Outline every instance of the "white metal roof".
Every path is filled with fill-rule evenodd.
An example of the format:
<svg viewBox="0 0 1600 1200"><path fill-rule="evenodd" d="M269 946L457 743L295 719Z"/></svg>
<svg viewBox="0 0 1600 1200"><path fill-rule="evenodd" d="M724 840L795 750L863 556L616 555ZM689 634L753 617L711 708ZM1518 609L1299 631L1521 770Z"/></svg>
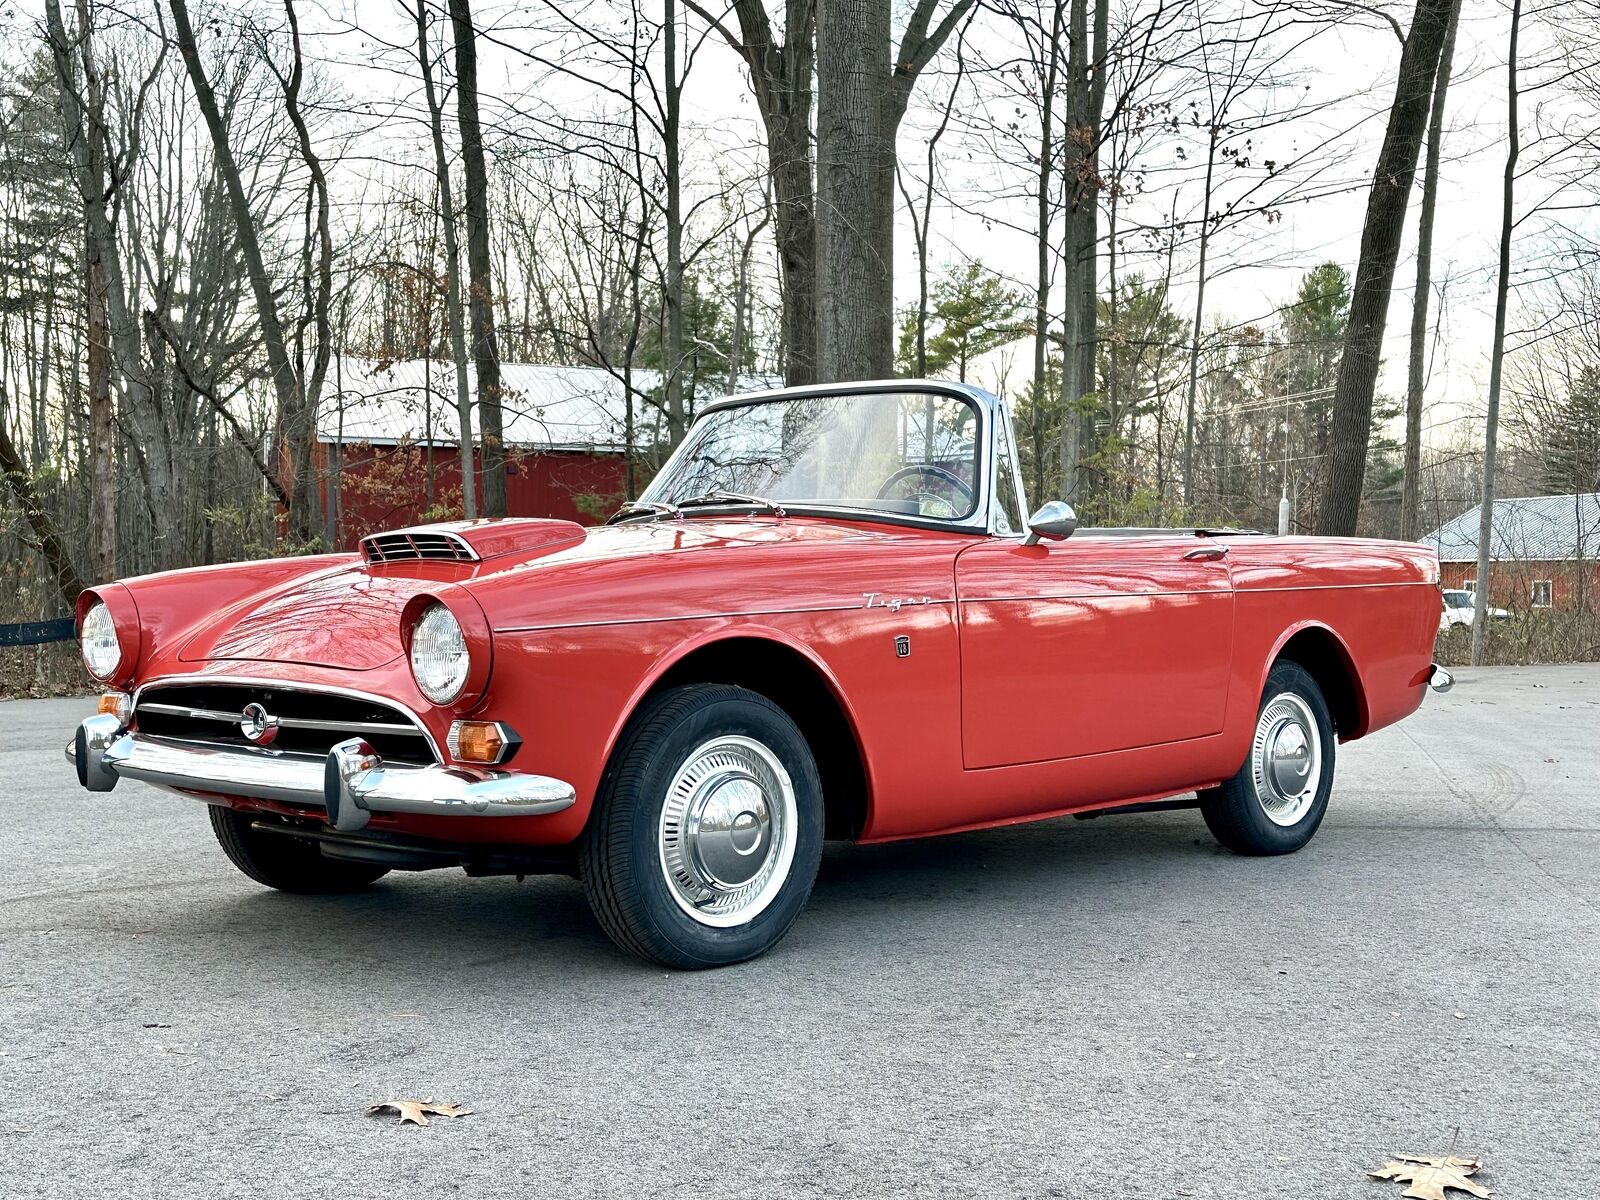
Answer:
<svg viewBox="0 0 1600 1200"><path fill-rule="evenodd" d="M1563 561L1576 558L1600 559L1600 493L1575 494L1498 499L1494 502L1490 558L1496 561ZM1421 539L1423 544L1435 548L1442 562L1477 561L1480 514L1481 506L1476 506Z"/></svg>
<svg viewBox="0 0 1600 1200"><path fill-rule="evenodd" d="M388 362L346 357L331 364L318 418L319 440L384 444L403 441L454 445L458 440L455 373L451 362L425 359ZM625 388L621 379L602 368L502 362L501 367L505 443L531 449L621 452L625 443ZM658 416L656 408L635 398L635 445L652 441ZM661 383L657 371L634 371L634 389L649 392ZM749 387L769 386L768 379L749 380ZM476 380L469 378L469 396L476 397ZM474 434L479 432L474 404Z"/></svg>

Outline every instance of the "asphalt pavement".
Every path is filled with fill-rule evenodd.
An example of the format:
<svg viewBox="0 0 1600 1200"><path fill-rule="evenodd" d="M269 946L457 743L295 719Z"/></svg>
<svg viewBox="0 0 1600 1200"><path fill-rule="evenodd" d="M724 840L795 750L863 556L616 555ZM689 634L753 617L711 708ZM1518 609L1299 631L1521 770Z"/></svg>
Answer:
<svg viewBox="0 0 1600 1200"><path fill-rule="evenodd" d="M354 898L291 898L256 887L222 858L199 803L126 782L106 796L80 792L60 751L86 701L0 703L0 1197L866 1196L1386 1198L1402 1188L1363 1176L1392 1153L1480 1155L1497 1200L1600 1197L1600 665L1460 670L1457 687L1399 726L1341 748L1329 819L1306 851L1278 860L1246 860L1219 850L1194 812L1063 820L916 843L828 849L812 902L786 941L764 959L709 974L672 974L625 957L602 936L571 879L469 880L457 871L396 875ZM394 1096L458 1101L474 1114L419 1128L365 1115L366 1105Z"/></svg>

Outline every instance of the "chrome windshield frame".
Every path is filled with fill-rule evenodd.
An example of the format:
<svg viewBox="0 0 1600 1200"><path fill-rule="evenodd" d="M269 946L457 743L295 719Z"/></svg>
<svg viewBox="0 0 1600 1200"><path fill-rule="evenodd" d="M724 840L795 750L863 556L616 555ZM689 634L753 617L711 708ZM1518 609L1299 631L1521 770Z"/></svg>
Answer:
<svg viewBox="0 0 1600 1200"><path fill-rule="evenodd" d="M997 438L994 434L999 422L1011 423L1005 403L992 393L969 384L935 380L900 379L794 387L735 395L702 406L692 427L638 499L642 504L664 500L656 491L686 454L701 423L711 414L734 408L815 397L909 393L926 393L947 396L972 404L978 416L977 479L974 486L978 501L970 515L959 519L925 517L837 505L782 502L791 515L835 515L846 519L995 536L1001 535L1000 506L997 499L1000 472L996 468ZM1009 439L1018 510L1026 520L1027 509L1022 487L1015 431ZM684 516L718 514L716 506L686 510Z"/></svg>

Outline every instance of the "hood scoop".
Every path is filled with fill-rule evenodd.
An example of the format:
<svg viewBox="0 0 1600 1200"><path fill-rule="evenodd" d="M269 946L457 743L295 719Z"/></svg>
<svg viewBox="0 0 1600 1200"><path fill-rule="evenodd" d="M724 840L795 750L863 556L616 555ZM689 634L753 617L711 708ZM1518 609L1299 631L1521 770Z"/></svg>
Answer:
<svg viewBox="0 0 1600 1200"><path fill-rule="evenodd" d="M507 518L441 523L370 535L360 542L362 557L370 564L422 560L456 562L473 562L515 553L532 551L555 544L580 540L585 536L585 529L574 522L554 519Z"/></svg>

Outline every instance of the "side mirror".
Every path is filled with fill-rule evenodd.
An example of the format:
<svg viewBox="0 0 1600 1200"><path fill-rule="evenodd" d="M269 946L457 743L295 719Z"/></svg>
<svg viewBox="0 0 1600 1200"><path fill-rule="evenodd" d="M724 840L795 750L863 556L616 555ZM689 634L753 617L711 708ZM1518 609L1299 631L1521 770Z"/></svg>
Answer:
<svg viewBox="0 0 1600 1200"><path fill-rule="evenodd" d="M1028 524L1030 532L1024 540L1024 545L1035 545L1042 539L1063 540L1071 536L1078 526L1078 521L1072 506L1060 500L1044 503L1029 519Z"/></svg>

